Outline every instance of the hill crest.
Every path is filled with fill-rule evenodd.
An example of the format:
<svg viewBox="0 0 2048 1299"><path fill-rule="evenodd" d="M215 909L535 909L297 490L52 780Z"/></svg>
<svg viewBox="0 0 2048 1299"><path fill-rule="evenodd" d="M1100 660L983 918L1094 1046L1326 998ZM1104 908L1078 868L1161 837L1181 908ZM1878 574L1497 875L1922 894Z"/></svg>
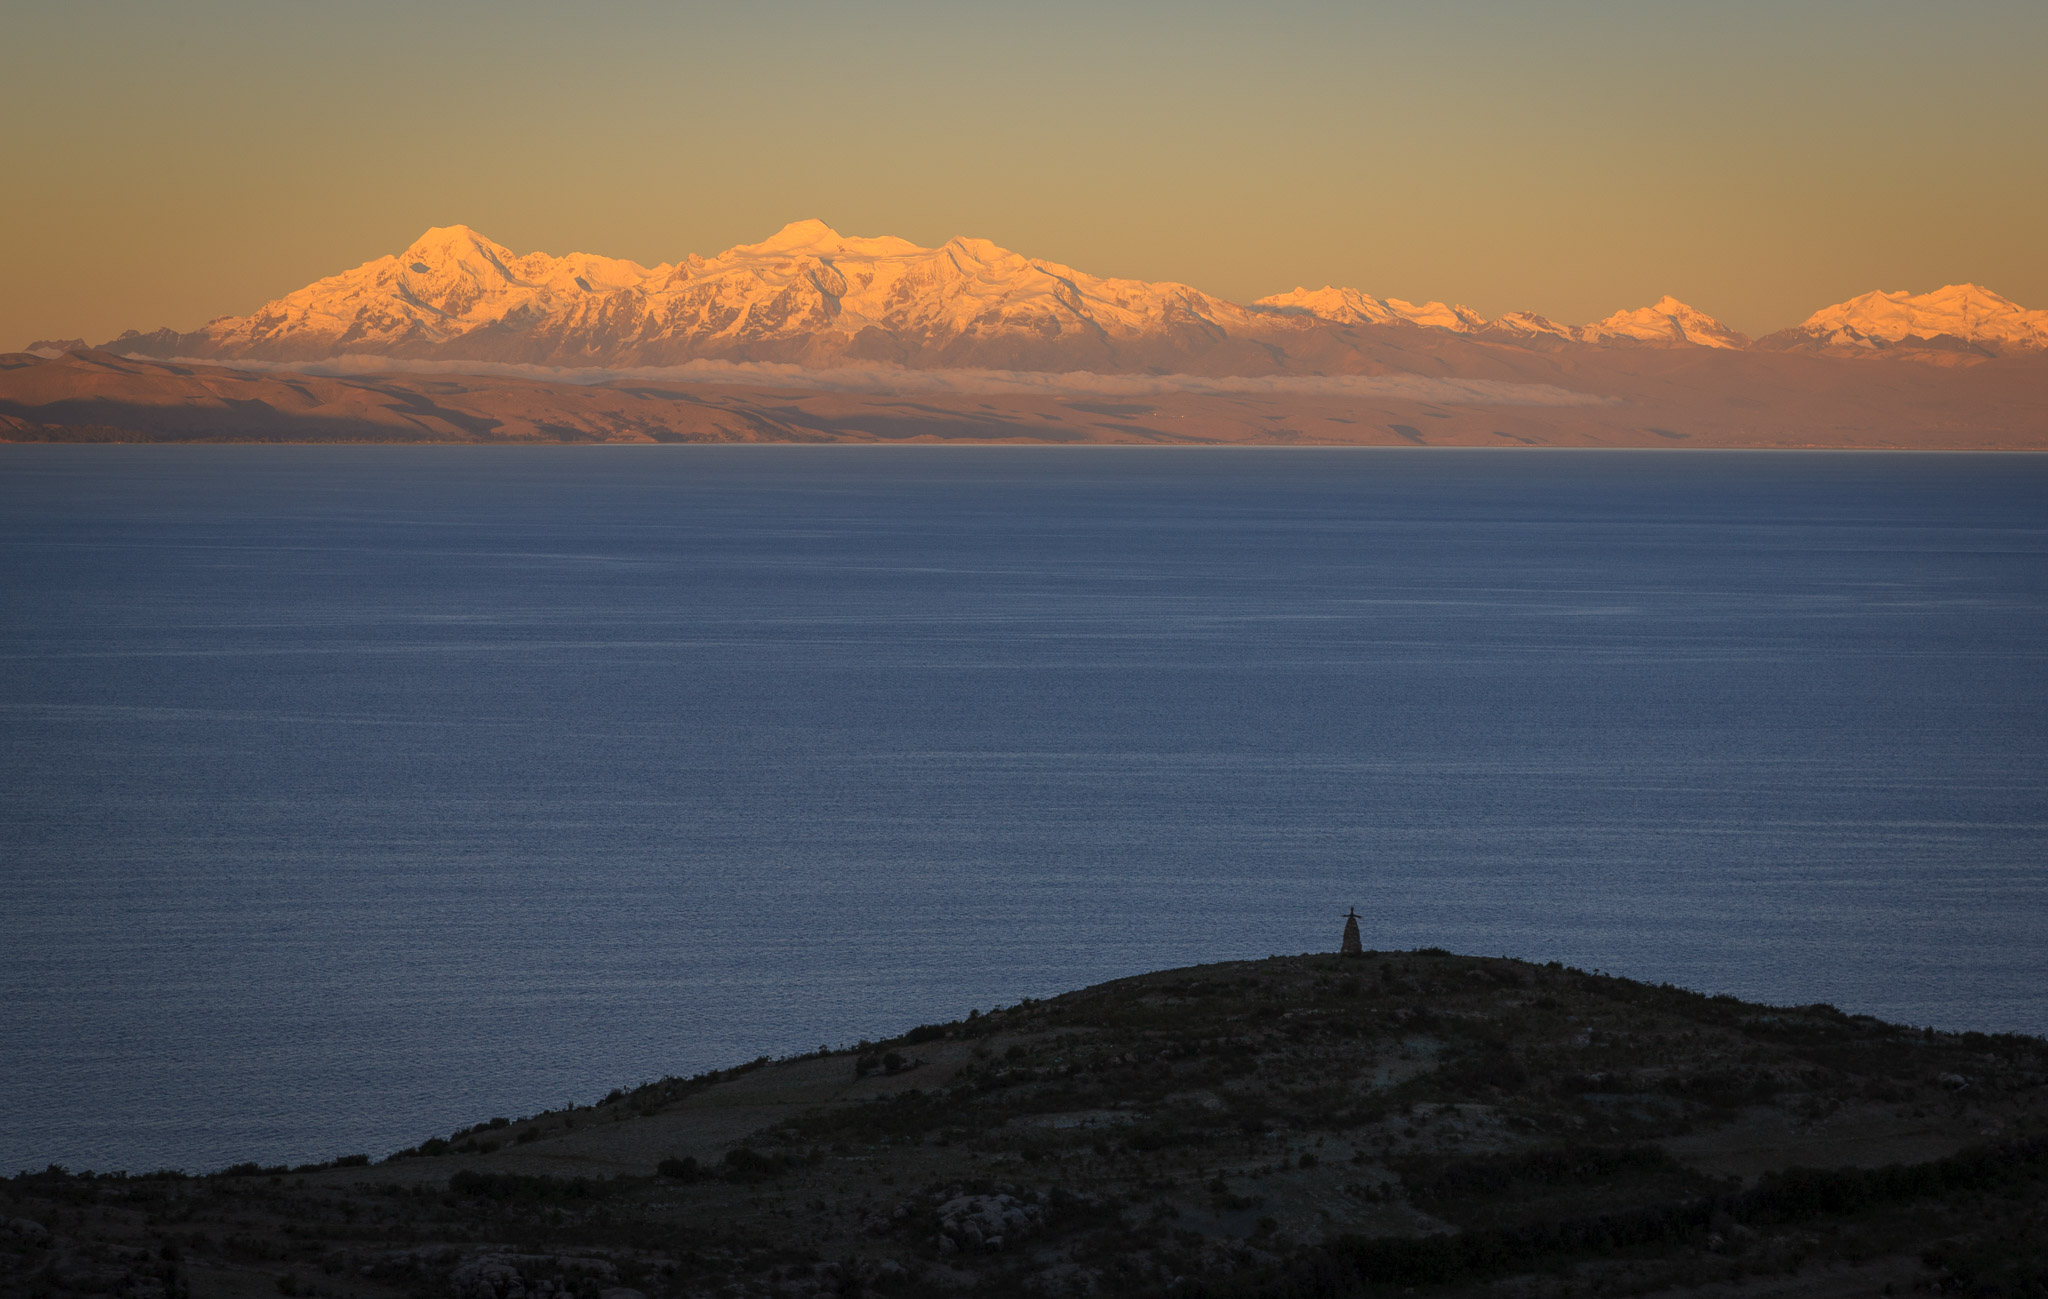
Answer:
<svg viewBox="0 0 2048 1299"><path fill-rule="evenodd" d="M1933 1033L1819 1006L1772 1007L1544 964L1426 950L1243 960L1153 973L914 1028L890 1039L617 1088L595 1104L477 1122L374 1161L366 1153L293 1169L239 1165L208 1177L31 1173L0 1183L0 1221L12 1221L11 1275L31 1283L91 1277L97 1290L178 1293L322 1292L364 1295L579 1296L618 1286L644 1299L949 1293L1366 1296L1419 1286L1437 1294L1721 1293L1753 1277L1788 1299L1907 1291L2022 1294L2038 1263L2040 1205L2048 1187L2048 1042L2023 1036Z"/></svg>

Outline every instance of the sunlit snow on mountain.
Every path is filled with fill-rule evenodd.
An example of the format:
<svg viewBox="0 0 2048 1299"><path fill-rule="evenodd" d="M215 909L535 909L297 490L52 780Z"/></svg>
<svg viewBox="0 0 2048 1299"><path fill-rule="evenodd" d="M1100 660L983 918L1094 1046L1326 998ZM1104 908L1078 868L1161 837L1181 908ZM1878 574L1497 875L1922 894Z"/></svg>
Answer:
<svg viewBox="0 0 2048 1299"><path fill-rule="evenodd" d="M967 237L931 249L896 237L853 238L813 219L790 224L765 241L652 267L590 254L517 254L462 225L433 228L404 250L304 287L245 316L223 317L190 332L127 333L108 346L131 355L299 363L350 357L605 369L713 362L794 366L816 371L871 366L918 370L1188 374L1197 376L1350 375L1432 371L1429 359L1406 353L1450 337L1503 348L1622 347L1745 349L1751 340L1675 297L1577 326L1518 310L1492 320L1464 305L1382 298L1351 287L1296 288L1243 306L1177 283L1104 278ZM1989 354L2048 346L2048 312L2029 311L1974 285L1926 294L1872 293L1818 312L1803 325L1762 340L1763 347L1851 353L1941 351Z"/></svg>

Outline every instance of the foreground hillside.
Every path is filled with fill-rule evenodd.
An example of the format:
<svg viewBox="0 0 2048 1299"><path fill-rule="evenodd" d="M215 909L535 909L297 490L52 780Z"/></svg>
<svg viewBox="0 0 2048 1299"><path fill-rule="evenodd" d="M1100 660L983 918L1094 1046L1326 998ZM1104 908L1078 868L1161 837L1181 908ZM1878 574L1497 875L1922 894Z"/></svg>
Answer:
<svg viewBox="0 0 2048 1299"><path fill-rule="evenodd" d="M898 371L730 374L713 383L675 374L571 378L437 373L320 374L148 360L99 351L0 354L0 441L636 443L671 442L920 442L1062 444L1915 448L2020 450L2048 448L2048 351L2001 357L1967 367L1877 364L1830 356L1691 348L1532 352L1411 328L1399 334L1398 370L1383 375L1217 380L1189 376L1025 375L1009 371L917 376Z"/></svg>
<svg viewBox="0 0 2048 1299"><path fill-rule="evenodd" d="M1771 1008L1562 968L1426 952L1300 957L1166 971L908 1032L895 1040L620 1089L593 1106L474 1124L372 1163L362 1155L293 1170L246 1165L207 1177L33 1173L0 1186L0 1291L10 1295L606 1296L897 1294L1354 1295L1876 1294L1919 1289L2037 1296L2048 1283L2048 1043L2032 1037L1936 1034L1818 1007Z"/></svg>

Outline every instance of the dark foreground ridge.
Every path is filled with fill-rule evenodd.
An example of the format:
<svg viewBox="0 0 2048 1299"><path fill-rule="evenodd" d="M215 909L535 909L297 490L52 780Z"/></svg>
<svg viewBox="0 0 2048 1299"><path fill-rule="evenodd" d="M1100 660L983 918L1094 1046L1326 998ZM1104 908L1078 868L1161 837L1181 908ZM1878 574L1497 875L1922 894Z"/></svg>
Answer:
<svg viewBox="0 0 2048 1299"><path fill-rule="evenodd" d="M204 1177L43 1172L0 1183L0 1294L456 1296L466 1299L863 1295L1497 1296L1506 1299L1631 1295L2048 1295L2048 1041L2015 1035L1937 1034L1817 1006L1778 1009L1566 968L1429 951L1279 958L1161 972L915 1030L893 1040L620 1089L595 1105L468 1127L373 1163L364 1155L296 1169L241 1166Z"/></svg>

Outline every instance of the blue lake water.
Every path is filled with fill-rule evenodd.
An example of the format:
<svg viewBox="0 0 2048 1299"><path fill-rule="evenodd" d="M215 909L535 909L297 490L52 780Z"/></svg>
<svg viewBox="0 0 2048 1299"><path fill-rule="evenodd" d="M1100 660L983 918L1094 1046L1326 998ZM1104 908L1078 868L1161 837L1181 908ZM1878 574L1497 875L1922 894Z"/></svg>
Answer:
<svg viewBox="0 0 2048 1299"><path fill-rule="evenodd" d="M1542 958L1782 1003L1816 1002L1946 1028L2048 1031L2048 457L1814 454L707 447L549 449L6 447L0 463L0 1166L135 1169L378 1154L481 1118L596 1098L614 1085L853 1039L1161 966L1334 947L1345 907L1365 915L1366 943Z"/></svg>

